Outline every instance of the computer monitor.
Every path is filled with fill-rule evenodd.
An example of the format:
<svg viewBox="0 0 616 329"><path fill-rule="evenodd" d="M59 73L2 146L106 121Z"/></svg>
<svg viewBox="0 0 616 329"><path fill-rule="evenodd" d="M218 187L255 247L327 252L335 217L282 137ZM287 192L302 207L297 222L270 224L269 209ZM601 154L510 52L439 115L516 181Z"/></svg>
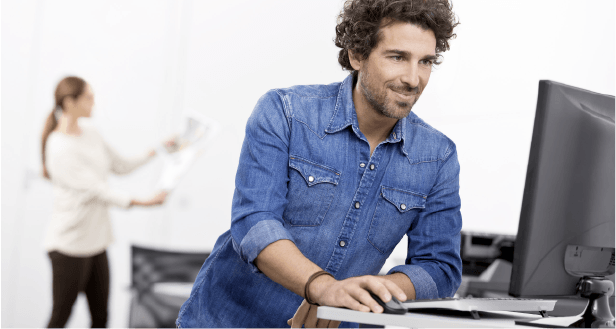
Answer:
<svg viewBox="0 0 616 329"><path fill-rule="evenodd" d="M518 231L514 251L513 265L509 293L515 297L546 296L571 296L577 293L576 287L582 275L572 276L565 267L566 247L578 246L588 249L587 256L594 250L599 254L608 254L607 264L608 272L611 264L611 274L590 268L584 274L590 276L606 276L614 282L615 212L615 96L600 94L542 79L539 83L538 98Z"/></svg>

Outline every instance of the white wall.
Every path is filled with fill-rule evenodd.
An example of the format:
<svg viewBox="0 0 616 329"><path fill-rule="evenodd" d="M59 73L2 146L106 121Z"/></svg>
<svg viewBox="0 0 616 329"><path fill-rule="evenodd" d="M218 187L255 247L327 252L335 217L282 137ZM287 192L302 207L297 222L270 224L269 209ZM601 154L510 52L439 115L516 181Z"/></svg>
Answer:
<svg viewBox="0 0 616 329"><path fill-rule="evenodd" d="M93 85L96 95L95 121L110 144L126 155L143 151L174 131L182 108L190 107L220 121L224 128L216 143L196 164L165 206L155 209L113 210L112 215L116 241L109 250L112 279L109 327L128 326L129 246L133 243L180 250L209 250L218 235L228 229L233 183L246 120L259 96L271 88L339 81L346 76L337 63L337 49L333 44L335 19L341 6L341 0L297 1L154 1L2 0L2 125L2 327L44 327L51 309L51 277L49 261L41 245L52 203L50 185L40 178L40 132L45 118L51 109L55 84L66 74L80 75ZM539 79L549 79L602 93L614 94L614 4L613 0L575 1L454 1L454 9L462 22L442 65L434 71L428 88L413 111L457 142L461 166L461 190L464 230L516 234ZM144 197L151 193L162 166L158 160L130 176L111 179L112 185ZM84 299L77 301L69 327L88 327L89 318ZM405 253L399 247L393 256L402 258Z"/></svg>

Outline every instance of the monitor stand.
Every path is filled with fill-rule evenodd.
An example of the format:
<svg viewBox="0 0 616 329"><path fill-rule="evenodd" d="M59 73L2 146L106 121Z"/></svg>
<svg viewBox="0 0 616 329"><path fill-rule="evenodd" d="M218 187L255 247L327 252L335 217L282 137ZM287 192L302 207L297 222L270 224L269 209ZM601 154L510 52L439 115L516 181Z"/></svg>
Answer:
<svg viewBox="0 0 616 329"><path fill-rule="evenodd" d="M586 308L582 313L576 316L561 316L551 317L530 321L516 321L515 323L519 325L548 328L614 328L615 324L614 318L610 310L608 299L614 291L614 284L611 280L600 277L582 277L577 284L577 290L579 296L588 300Z"/></svg>
<svg viewBox="0 0 616 329"><path fill-rule="evenodd" d="M584 327L588 328L593 327L615 327L615 319L610 310L608 298L614 293L614 283L608 279L600 277L582 277L577 285L577 289L580 296L588 299L589 301L587 306L583 313L579 315L580 319L572 323L569 327Z"/></svg>

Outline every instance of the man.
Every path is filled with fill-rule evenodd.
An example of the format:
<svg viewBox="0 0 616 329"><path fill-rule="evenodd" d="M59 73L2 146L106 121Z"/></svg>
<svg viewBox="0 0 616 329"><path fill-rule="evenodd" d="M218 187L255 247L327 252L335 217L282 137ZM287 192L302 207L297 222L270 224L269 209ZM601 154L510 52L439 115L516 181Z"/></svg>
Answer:
<svg viewBox="0 0 616 329"><path fill-rule="evenodd" d="M411 109L427 85L433 65L438 64L440 53L448 49L456 23L448 0L355 0L346 2L337 27L336 45L341 48L339 63L352 73L341 83L272 90L260 99L248 121L236 179L231 228L219 238L195 281L191 295L180 310L177 327L313 327L336 326L340 323L316 319L316 305L338 306L366 312L384 311L368 293L372 292L386 302L394 296L400 300L448 297L455 293L461 281L461 260L459 254L461 221L458 179L459 169L455 144L445 136L418 118ZM385 261L405 233L409 236L407 264L394 267L386 276L377 276ZM342 323L346 327L357 324Z"/></svg>

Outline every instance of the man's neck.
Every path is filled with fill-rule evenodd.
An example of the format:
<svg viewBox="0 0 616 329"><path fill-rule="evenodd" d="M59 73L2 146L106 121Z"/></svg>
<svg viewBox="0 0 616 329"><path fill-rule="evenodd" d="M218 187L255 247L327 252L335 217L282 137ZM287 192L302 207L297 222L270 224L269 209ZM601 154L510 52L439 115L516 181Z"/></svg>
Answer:
<svg viewBox="0 0 616 329"><path fill-rule="evenodd" d="M359 83L355 83L352 94L354 104L356 111L359 129L366 137L370 145L371 150L371 154L378 144L379 144L386 139L397 122L398 119L387 117L375 111L365 98L360 88Z"/></svg>

